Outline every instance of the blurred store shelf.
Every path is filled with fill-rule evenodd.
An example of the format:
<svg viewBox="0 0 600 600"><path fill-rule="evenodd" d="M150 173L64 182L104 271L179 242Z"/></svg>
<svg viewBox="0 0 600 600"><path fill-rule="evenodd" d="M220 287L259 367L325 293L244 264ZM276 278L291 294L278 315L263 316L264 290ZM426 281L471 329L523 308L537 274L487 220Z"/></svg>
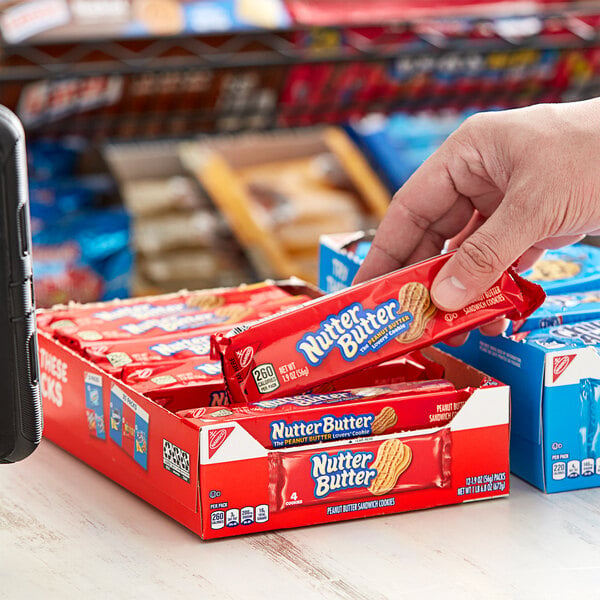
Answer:
<svg viewBox="0 0 600 600"><path fill-rule="evenodd" d="M374 111L385 112L520 106L541 101L558 101L595 95L600 61L600 10L596 3L492 3L472 5L453 3L457 14L437 13L431 8L428 15L400 19L397 10L387 9L392 18L384 21L382 9L372 11L371 22L353 20L352 24L314 27L284 19L273 21L275 28L241 30L199 33L190 28L167 35L143 33L134 27L110 36L87 29L86 37L67 31L4 44L0 60L0 102L15 110L31 135L77 133L93 139L180 136L198 132L239 131L327 123L341 123ZM301 5L338 5L336 14L341 15L338 3L297 2L292 13Z"/></svg>

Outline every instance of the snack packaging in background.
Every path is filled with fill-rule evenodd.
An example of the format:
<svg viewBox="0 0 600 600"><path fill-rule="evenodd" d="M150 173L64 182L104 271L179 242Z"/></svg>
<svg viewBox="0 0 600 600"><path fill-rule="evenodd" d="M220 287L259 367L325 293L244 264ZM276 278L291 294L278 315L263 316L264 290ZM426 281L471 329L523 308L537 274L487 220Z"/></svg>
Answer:
<svg viewBox="0 0 600 600"><path fill-rule="evenodd" d="M27 148L27 164L29 177L35 182L72 176L76 170L79 158L82 152L82 141L76 138L68 138L59 143L53 140L41 139L28 141Z"/></svg>
<svg viewBox="0 0 600 600"><path fill-rule="evenodd" d="M26 40L48 42L52 41L96 39L107 37L111 39L150 38L180 34L204 34L277 29L289 27L291 20L285 4L282 0L256 0L250 4L245 0L165 0L158 2L150 0L136 0L112 7L91 7L73 0L53 4L44 7L35 2L8 2L9 6L5 10L5 17L0 26L0 37L8 43L22 42Z"/></svg>
<svg viewBox="0 0 600 600"><path fill-rule="evenodd" d="M506 333L515 333L519 331L527 331L555 326L570 323L596 319L600 318L600 288L586 292L549 295L540 308L535 311L531 316L524 320L511 323Z"/></svg>
<svg viewBox="0 0 600 600"><path fill-rule="evenodd" d="M65 217L47 226L33 235L33 256L36 275L34 283L36 295L36 304L40 307L46 307L71 301L90 302L129 296L133 257L129 244L129 217L119 208L90 210Z"/></svg>
<svg viewBox="0 0 600 600"><path fill-rule="evenodd" d="M124 368L133 365L141 365L149 367L157 364L162 364L165 360L176 359L180 361L202 357L207 363L210 351L210 333L217 331L226 331L230 328L225 324L221 326L215 326L178 332L174 334L155 337L144 337L137 339L128 337L120 340L94 341L75 340L69 345L78 349L79 353L111 375L121 377ZM71 341L67 336L56 337L65 343Z"/></svg>
<svg viewBox="0 0 600 600"><path fill-rule="evenodd" d="M600 463L597 444L598 402L598 375L600 371L600 320L588 320L529 331L522 330L511 336L487 337L473 331L465 345L455 348L443 347L449 352L511 386L512 407L511 446L511 468L514 473L546 492L551 493L600 486Z"/></svg>
<svg viewBox="0 0 600 600"><path fill-rule="evenodd" d="M299 284L299 280L291 280L284 286L267 281L230 288L180 292L175 294L84 305L72 303L67 307L60 307L38 314L38 327L103 370L173 411L193 406L229 403L219 363L210 361L210 333L226 331L241 320L261 318L307 301L316 293ZM420 363L410 359L403 370L406 376L424 377L426 373L439 374L438 369L423 359ZM376 377L388 376L389 364ZM88 407L90 429L93 421L92 407Z"/></svg>
<svg viewBox="0 0 600 600"><path fill-rule="evenodd" d="M199 425L219 423L225 424L231 421L241 424L260 444L271 449L387 434L447 424L464 404L472 390L457 391L452 383L444 380L425 381L393 384L385 386L351 389L323 394L305 394L243 405L232 405L226 409L220 408L200 408L182 411L177 414L183 418L190 419Z"/></svg>
<svg viewBox="0 0 600 600"><path fill-rule="evenodd" d="M70 138L59 141L43 140L33 141L28 147L29 185L34 267L36 275L34 282L37 304L40 308L71 301L89 302L129 296L132 256L129 245L130 227L128 214L113 205L116 198L114 180L98 166L99 172L84 172L80 165L88 160L89 147L82 139Z"/></svg>
<svg viewBox="0 0 600 600"><path fill-rule="evenodd" d="M370 163L386 184L393 195L408 179L412 174L472 112L437 114L424 112L417 115L398 113L387 116L379 114L372 114L349 123L347 128L352 138L369 159Z"/></svg>
<svg viewBox="0 0 600 600"><path fill-rule="evenodd" d="M336 292L350 286L358 270L369 250L375 231L358 231L351 233L321 235L320 239L319 258L319 288L325 292Z"/></svg>
<svg viewBox="0 0 600 600"><path fill-rule="evenodd" d="M112 308L99 306L94 309L83 306L78 314L76 307L60 312L52 321L44 323L44 327L51 329L54 337L78 351L85 351L96 346L108 352L108 342L120 342L123 348L134 347L139 344L149 344L170 338L194 336L202 330L227 329L242 321L263 317L306 301L308 296L287 294L274 285L266 283L240 287L234 293L224 290L218 290L213 294L185 292L168 296L141 299L137 302L124 305L117 303Z"/></svg>
<svg viewBox="0 0 600 600"><path fill-rule="evenodd" d="M260 277L286 278L294 275L313 283L317 282L319 236L324 233L341 232L377 224L387 209L390 197L359 151L340 128L315 127L308 129L214 137L181 145L181 160L195 176L223 214Z"/></svg>
<svg viewBox="0 0 600 600"><path fill-rule="evenodd" d="M534 264L533 268L523 273L524 277L542 286L548 295L572 293L600 289L600 248L580 243L559 249L547 251L544 256Z"/></svg>
<svg viewBox="0 0 600 600"><path fill-rule="evenodd" d="M211 334L229 331L237 323L266 317L306 301L308 297L298 296L279 302L257 306L232 305L214 309L214 312L198 312L185 315L175 315L122 326L122 330L107 330L102 333L87 330L66 334L56 334L57 338L79 352L107 372L118 376L126 364L139 363L150 365L168 358L186 359L201 356L209 357ZM97 337L97 333L106 335L106 339L84 339ZM148 327L152 327L152 331L145 331Z"/></svg>
<svg viewBox="0 0 600 600"><path fill-rule="evenodd" d="M546 251L543 257L535 263L534 267L520 274L524 278L541 286L548 295L562 295L600 289L600 248L586 243L579 243L559 249ZM325 235L320 238L319 288L326 292L334 292L349 286L369 249L373 233L358 231L334 235Z"/></svg>
<svg viewBox="0 0 600 600"><path fill-rule="evenodd" d="M281 30L289 20L275 18L285 4L278 0L202 1L192 2L141 0L119 3L119 10L95 8L89 12L88 2L57 2L63 15L74 22L33 37L44 46L66 35L70 44L53 44L52 54L57 63L68 64L73 55L68 50L84 36L106 36L133 61L145 62L147 45L136 38L176 34L164 43L177 53L186 36L208 34L203 41L215 50L232 50L243 62L236 68L218 61L211 68L172 64L172 55L157 56L168 61L170 69L160 67L127 74L115 74L108 64L103 73L84 74L85 69L75 69L75 74L33 81L19 71L19 47L8 49L4 104L17 111L26 126L58 135L70 132L98 139L180 137L196 132L215 132L311 125L317 123L345 123L375 110L418 112L424 110L510 108L536 103L577 100L593 95L594 79L598 71L597 48L587 43L586 33L598 29L595 11L560 16L508 18L487 14L484 22L471 18L439 18L408 24L405 3L399 23L386 18L374 25L377 6L368 3L369 24L351 19L354 12L346 1L337 5L337 27L307 27L308 19L290 31ZM32 10L38 2L18 3L20 11L27 4L34 14L20 15L15 24L29 38L30 18L44 29L49 25L46 12ZM248 32L245 43L230 45L236 34L226 30L231 26ZM273 33L264 35L255 33L267 22L278 23ZM277 53L283 46L292 52L283 62ZM535 40L529 37L532 22L539 26ZM277 64L265 64L264 56L277 59ZM468 50L456 53L451 47L464 45ZM88 57L84 53L78 61L83 68ZM527 13L526 3L517 2Z"/></svg>
<svg viewBox="0 0 600 600"><path fill-rule="evenodd" d="M457 0L450 3L440 0L406 0L402 1L382 0L374 0L367 5L358 0L286 0L286 5L290 14L296 23L306 26L324 27L334 23L347 26L368 25L375 23L397 23L409 18L413 19L418 18L445 15L454 16L453 24L459 20L455 14L463 14L465 10L483 17L494 15L503 9L503 5L510 6L515 4L514 0ZM547 0L541 0L533 4L541 5L545 4Z"/></svg>
<svg viewBox="0 0 600 600"><path fill-rule="evenodd" d="M96 327L105 327L107 323L113 325L128 325L144 322L150 319L176 314L207 312L230 305L259 306L265 303L283 301L295 295L271 281L265 281L257 283L228 288L192 291L183 290L178 293L147 297L120 299L110 302L83 304L71 303L65 307L55 307L53 311L40 314L37 322L43 327L49 327L61 334L64 328L78 330L86 330Z"/></svg>
<svg viewBox="0 0 600 600"><path fill-rule="evenodd" d="M29 193L32 230L34 235L46 227L75 212L85 211L94 208L97 204L97 196L109 192L115 186L110 179L101 176L97 177L77 177L73 176L48 179L35 179L32 175L29 180Z"/></svg>
<svg viewBox="0 0 600 600"><path fill-rule="evenodd" d="M425 347L504 315L512 320L525 318L541 305L545 296L541 288L521 278L512 271L506 272L486 293L460 311L447 313L437 309L430 299L429 288L436 274L452 255L448 253L309 302L294 310L252 324L238 326L226 334L216 334L213 338L213 358L221 360L225 378L233 402L252 402L300 393L326 381Z"/></svg>
<svg viewBox="0 0 600 600"><path fill-rule="evenodd" d="M174 292L180 289L205 289L236 285L257 279L242 250L234 238L229 227L194 177L187 172L179 157L179 141L155 141L148 142L109 144L103 150L104 156L118 184L124 204L132 217L132 242L135 252L134 282L136 295L144 295L146 290L161 292Z"/></svg>

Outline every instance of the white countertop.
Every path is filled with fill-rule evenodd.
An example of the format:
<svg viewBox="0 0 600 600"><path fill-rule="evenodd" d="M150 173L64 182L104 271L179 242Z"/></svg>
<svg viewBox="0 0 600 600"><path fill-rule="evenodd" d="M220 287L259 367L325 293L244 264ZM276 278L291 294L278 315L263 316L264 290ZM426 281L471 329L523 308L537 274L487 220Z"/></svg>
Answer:
<svg viewBox="0 0 600 600"><path fill-rule="evenodd" d="M0 598L86 598L170 598L267 600L322 599L369 600L415 598L600 598L600 489L546 495L513 476L511 497L395 515L205 542L174 521L47 441L28 459L15 465L0 465Z"/></svg>

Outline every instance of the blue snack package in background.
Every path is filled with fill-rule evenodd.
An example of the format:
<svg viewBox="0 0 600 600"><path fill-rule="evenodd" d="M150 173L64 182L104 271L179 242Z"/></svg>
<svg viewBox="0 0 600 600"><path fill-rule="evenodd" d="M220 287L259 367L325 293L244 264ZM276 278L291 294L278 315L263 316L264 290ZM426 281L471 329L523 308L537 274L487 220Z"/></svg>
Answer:
<svg viewBox="0 0 600 600"><path fill-rule="evenodd" d="M377 114L370 115L347 126L347 130L350 136L361 149L392 194L405 183L412 174L472 112L462 112L443 115L425 114L413 115L398 113L388 116Z"/></svg>
<svg viewBox="0 0 600 600"><path fill-rule="evenodd" d="M529 331L535 329L542 329L559 325L589 320L600 319L600 288L585 292L547 296L542 306L526 319L519 321L511 322L507 333L515 333L519 331Z"/></svg>
<svg viewBox="0 0 600 600"><path fill-rule="evenodd" d="M63 141L33 141L28 149L29 179L33 250L34 284L37 307L46 307L70 301L87 302L130 296L133 255L130 245L130 220L128 214L120 207L109 206L110 201L115 197L116 187L114 180L107 174L80 175L76 171L84 145L71 140Z"/></svg>
<svg viewBox="0 0 600 600"><path fill-rule="evenodd" d="M130 289L130 277L133 261L133 254L129 246L129 216L122 208L107 209L93 209L65 216L56 227L48 227L33 235L33 250L36 292L39 306L46 306L71 300L82 302L128 297Z"/></svg>
<svg viewBox="0 0 600 600"><path fill-rule="evenodd" d="M522 340L526 340L528 344L541 347L546 350L556 350L582 348L589 346L595 346L600 344L600 319L584 321L556 326L527 332L520 332L514 335L514 339Z"/></svg>
<svg viewBox="0 0 600 600"><path fill-rule="evenodd" d="M34 140L27 143L27 158L28 172L30 179L37 180L46 180L68 176L72 175L76 170L79 158L83 149L84 142L76 138L60 141L50 140Z"/></svg>
<svg viewBox="0 0 600 600"><path fill-rule="evenodd" d="M562 294L600 289L600 248L580 243L556 250L550 250L545 253L544 257L536 262L533 268L523 273L522 276L542 286L545 292L550 295L557 294Z"/></svg>
<svg viewBox="0 0 600 600"><path fill-rule="evenodd" d="M73 213L95 207L100 204L99 199L114 191L114 183L109 176L97 175L98 176L63 177L46 180L37 180L30 178L29 185L30 208L32 228L33 233L40 231L50 224L58 221L62 218Z"/></svg>

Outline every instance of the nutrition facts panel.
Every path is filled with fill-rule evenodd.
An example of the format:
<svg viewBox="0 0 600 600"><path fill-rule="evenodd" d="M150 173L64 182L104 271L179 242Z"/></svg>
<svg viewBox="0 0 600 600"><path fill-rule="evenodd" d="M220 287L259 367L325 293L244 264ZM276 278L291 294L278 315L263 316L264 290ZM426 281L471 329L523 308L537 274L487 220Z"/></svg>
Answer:
<svg viewBox="0 0 600 600"><path fill-rule="evenodd" d="M256 598L373 600L413 598L550 598L597 597L600 583L600 489L546 495L513 476L510 497L388 516L204 542L168 517L45 440L38 450L21 464L0 466L0 598L13 600L38 596L46 599L93 598L194 598L227 600ZM222 521L264 518L263 507L241 507L237 512L222 511Z"/></svg>

